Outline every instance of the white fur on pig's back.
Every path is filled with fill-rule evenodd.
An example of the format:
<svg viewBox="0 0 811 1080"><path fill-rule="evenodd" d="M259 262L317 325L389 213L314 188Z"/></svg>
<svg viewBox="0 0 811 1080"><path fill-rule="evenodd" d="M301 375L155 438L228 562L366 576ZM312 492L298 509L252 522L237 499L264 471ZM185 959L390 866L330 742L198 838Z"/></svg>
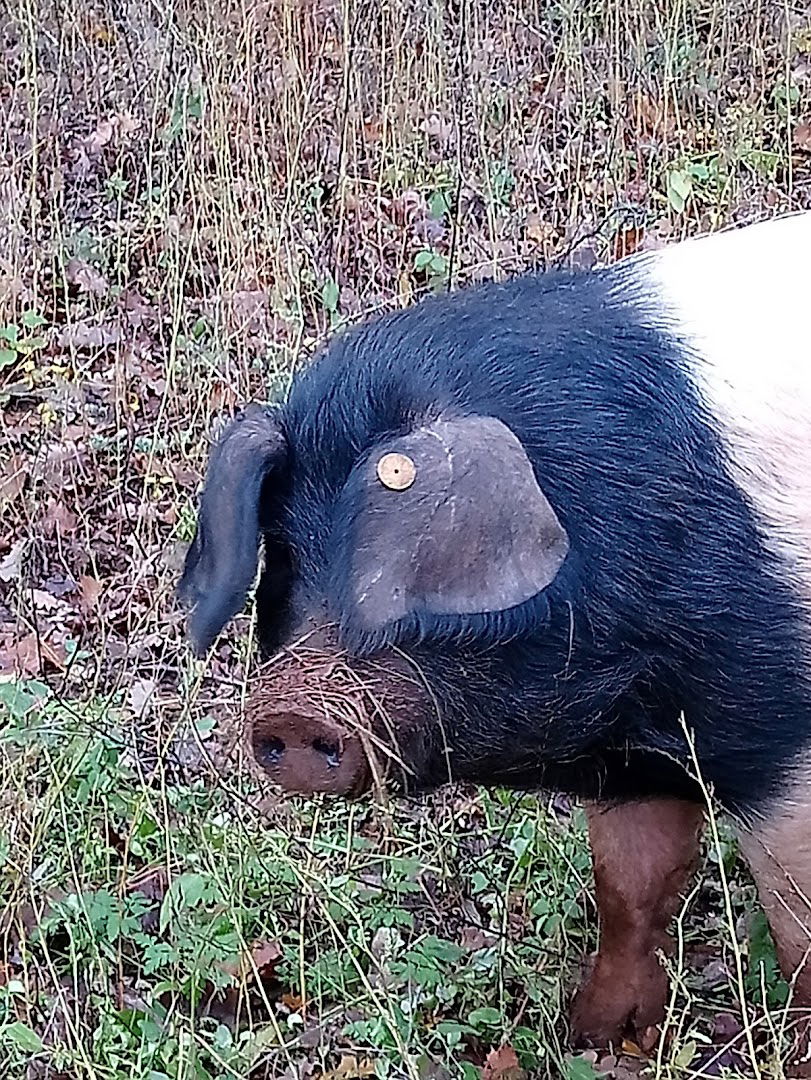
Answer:
<svg viewBox="0 0 811 1080"><path fill-rule="evenodd" d="M639 269L653 288L654 318L662 319L688 347L690 364L696 385L726 449L730 473L758 515L767 544L790 564L791 579L811 607L811 210L762 223L683 242L640 260Z"/></svg>

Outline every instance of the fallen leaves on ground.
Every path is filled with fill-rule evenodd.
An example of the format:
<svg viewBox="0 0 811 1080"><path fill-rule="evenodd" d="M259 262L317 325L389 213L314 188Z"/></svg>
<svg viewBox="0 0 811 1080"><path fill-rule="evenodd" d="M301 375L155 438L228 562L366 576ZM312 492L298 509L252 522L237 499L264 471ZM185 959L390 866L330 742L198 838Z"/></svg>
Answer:
<svg viewBox="0 0 811 1080"><path fill-rule="evenodd" d="M800 123L795 127L793 135L793 141L795 146L802 151L811 153L811 121L805 121Z"/></svg>
<svg viewBox="0 0 811 1080"><path fill-rule="evenodd" d="M526 1080L528 1074L520 1065L516 1051L509 1044L505 1044L500 1047L491 1051L487 1056L482 1074L482 1080Z"/></svg>
<svg viewBox="0 0 811 1080"><path fill-rule="evenodd" d="M276 940L269 941L256 941L251 944L248 950L241 958L237 969L234 974L239 978L250 981L257 977L262 981L275 977L277 966L283 955L282 948ZM300 1008L302 999L298 999Z"/></svg>
<svg viewBox="0 0 811 1080"><path fill-rule="evenodd" d="M258 940L253 942L243 954L234 961L221 965L221 970L233 979L233 984L218 992L210 985L203 994L201 1009L204 1013L225 1023L232 1024L243 1014L249 995L254 1002L253 1010L256 1014L264 996L270 995L277 996L280 988L277 982L277 966L283 955L279 942ZM256 989L261 989L262 993L256 996Z"/></svg>
<svg viewBox="0 0 811 1080"><path fill-rule="evenodd" d="M67 663L67 653L63 643L48 640L32 630L16 641L9 637L0 637L0 674L13 675L24 678L40 675L47 669L64 670Z"/></svg>
<svg viewBox="0 0 811 1080"><path fill-rule="evenodd" d="M375 1062L367 1058L360 1058L350 1054L346 1054L341 1057L339 1065L335 1069L322 1073L322 1080L361 1080L368 1077L374 1077L376 1073Z"/></svg>

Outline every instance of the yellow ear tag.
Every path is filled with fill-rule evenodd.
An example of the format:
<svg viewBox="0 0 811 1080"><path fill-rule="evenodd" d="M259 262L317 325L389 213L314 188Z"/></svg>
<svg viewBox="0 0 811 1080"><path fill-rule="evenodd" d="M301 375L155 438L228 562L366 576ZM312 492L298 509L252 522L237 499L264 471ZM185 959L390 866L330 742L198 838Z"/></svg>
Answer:
<svg viewBox="0 0 811 1080"><path fill-rule="evenodd" d="M416 467L414 461L406 455L395 453L389 453L381 457L377 464L377 477L385 487L396 491L405 490L413 484L416 476Z"/></svg>

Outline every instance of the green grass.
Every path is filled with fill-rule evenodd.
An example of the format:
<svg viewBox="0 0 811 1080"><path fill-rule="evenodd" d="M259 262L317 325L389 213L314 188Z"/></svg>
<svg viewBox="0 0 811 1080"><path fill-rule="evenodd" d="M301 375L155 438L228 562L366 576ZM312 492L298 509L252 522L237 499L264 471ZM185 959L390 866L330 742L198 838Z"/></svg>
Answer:
<svg viewBox="0 0 811 1080"><path fill-rule="evenodd" d="M561 1058L557 1026L563 961L584 947L588 863L581 830L561 827L535 800L449 793L427 805L355 806L308 803L262 804L256 789L242 781L187 779L180 763L182 740L162 748L135 745L122 705L108 701L78 713L45 694L45 687L33 684L5 694L7 721L3 741L4 789L13 808L2 834L8 885L6 943L13 975L0 993L0 1042L20 1069L33 1050L70 1075L170 1077L270 1075L312 1053L326 1067L338 1047L379 1064L378 1076L417 1075L421 1053L463 1070L468 1043L497 1043L506 1032L529 1065Z"/></svg>
<svg viewBox="0 0 811 1080"><path fill-rule="evenodd" d="M567 1056L562 1015L582 955L595 945L595 915L590 894L590 864L581 814L528 796L450 788L422 801L352 804L277 798L238 766L239 752L207 751L217 736L210 723L184 721L144 730L122 694L74 707L36 681L0 684L4 721L0 752L5 807L0 839L4 872L3 965L0 981L0 1047L12 1076L188 1078L273 1077L332 1073L343 1059L355 1060L358 1074L384 1077L477 1076L487 1051L506 1041L531 1076L605 1076L614 1059ZM774 1010L786 1001L762 918L752 924L752 888L742 878L724 830L710 850L708 873L692 895L678 927L668 1045L649 1063L627 1046L620 1075L692 1076L694 1061L721 1051L717 1015L737 1012L733 959L742 958L750 1003L762 1000L760 978ZM768 1042L756 1028L759 1060L768 1058ZM726 894L733 919L724 920Z"/></svg>
<svg viewBox="0 0 811 1080"><path fill-rule="evenodd" d="M292 370L333 332L367 312L410 303L427 291L546 263L603 261L709 228L811 203L808 143L811 16L781 3L609 0L573 4L282 2L184 0L167 6L106 0L18 0L0 13L0 754L3 951L0 957L0 1063L10 1080L377 1077L509 1079L483 1066L489 1052L506 1042L532 1077L693 1076L728 1041L741 1048L737 1076L780 1076L774 1060L783 991L750 885L723 830L680 922L668 1037L655 1057L566 1056L565 1003L597 931L581 815L532 796L450 789L421 802L346 805L279 798L253 771L241 745L240 710L249 673L249 617L240 618L205 664L190 661L171 593L193 525L193 499L216 419L241 400L283 396ZM741 962L757 1061L749 1061L735 979Z"/></svg>

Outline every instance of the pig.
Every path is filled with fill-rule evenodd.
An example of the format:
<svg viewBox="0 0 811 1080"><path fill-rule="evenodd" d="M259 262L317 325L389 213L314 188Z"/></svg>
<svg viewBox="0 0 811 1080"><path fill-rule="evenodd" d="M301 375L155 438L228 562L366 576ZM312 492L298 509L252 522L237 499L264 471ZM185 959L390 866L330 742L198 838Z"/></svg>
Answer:
<svg viewBox="0 0 811 1080"><path fill-rule="evenodd" d="M805 211L676 243L596 270L531 272L433 297L342 331L298 376L281 406L248 405L226 428L211 452L194 535L178 590L194 651L202 656L255 587L256 626L263 659L246 711L256 760L284 789L356 797L377 783L417 794L453 780L569 793L586 803L600 925L599 950L571 1006L573 1042L604 1046L660 1023L665 1013L668 980L658 957L696 865L708 791L735 825L799 1008L811 1003L811 687L811 338L805 320L811 297L811 212Z"/></svg>

